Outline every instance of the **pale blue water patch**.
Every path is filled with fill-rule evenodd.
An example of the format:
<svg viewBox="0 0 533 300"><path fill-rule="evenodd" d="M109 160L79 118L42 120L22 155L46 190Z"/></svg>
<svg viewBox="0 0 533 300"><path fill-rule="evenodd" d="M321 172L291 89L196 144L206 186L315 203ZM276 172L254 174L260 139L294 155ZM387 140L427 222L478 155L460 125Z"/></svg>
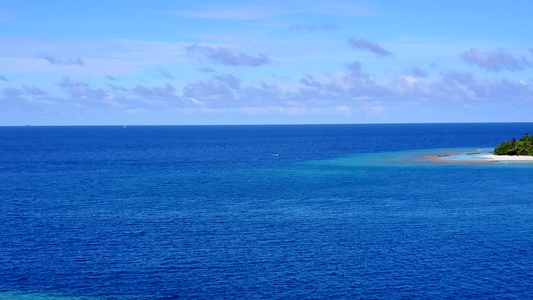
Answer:
<svg viewBox="0 0 533 300"><path fill-rule="evenodd" d="M439 165L439 161L428 161L427 157L431 157L444 154L456 154L465 153L472 150L470 149L458 148L446 148L444 149L431 149L413 150L373 153L361 153L348 155L322 160L311 161L305 162L309 165L339 167L374 166L389 167L430 166Z"/></svg>

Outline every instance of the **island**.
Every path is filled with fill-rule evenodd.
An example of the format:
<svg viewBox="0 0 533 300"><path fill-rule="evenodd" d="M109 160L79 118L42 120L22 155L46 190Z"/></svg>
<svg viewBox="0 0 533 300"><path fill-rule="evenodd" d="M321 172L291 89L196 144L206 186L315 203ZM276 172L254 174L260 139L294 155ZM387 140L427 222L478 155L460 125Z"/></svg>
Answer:
<svg viewBox="0 0 533 300"><path fill-rule="evenodd" d="M493 154L496 155L522 156L533 156L533 136L530 136L526 133L520 140L516 141L514 137L511 141L505 141L499 144L494 150Z"/></svg>
<svg viewBox="0 0 533 300"><path fill-rule="evenodd" d="M526 133L523 137L518 140L514 138L509 141L505 141L501 143L494 149L452 149L453 151L424 156L422 159L426 161L445 163L466 163L470 164L475 163L496 163L501 162L507 164L513 161L517 163L533 163L533 135L531 136Z"/></svg>

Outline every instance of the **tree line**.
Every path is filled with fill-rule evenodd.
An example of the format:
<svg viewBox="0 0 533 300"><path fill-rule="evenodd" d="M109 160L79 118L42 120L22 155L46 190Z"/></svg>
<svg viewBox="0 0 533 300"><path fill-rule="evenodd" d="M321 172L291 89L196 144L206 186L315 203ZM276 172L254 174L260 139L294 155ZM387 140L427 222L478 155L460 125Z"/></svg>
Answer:
<svg viewBox="0 0 533 300"><path fill-rule="evenodd" d="M493 154L496 155L529 155L533 156L533 134L531 137L526 133L520 140L516 141L514 137L511 141L505 141L496 147Z"/></svg>

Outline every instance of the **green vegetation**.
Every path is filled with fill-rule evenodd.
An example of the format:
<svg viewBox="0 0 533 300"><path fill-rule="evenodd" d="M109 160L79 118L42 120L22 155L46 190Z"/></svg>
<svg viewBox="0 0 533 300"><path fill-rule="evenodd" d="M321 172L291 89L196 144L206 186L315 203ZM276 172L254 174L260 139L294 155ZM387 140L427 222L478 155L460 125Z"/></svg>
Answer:
<svg viewBox="0 0 533 300"><path fill-rule="evenodd" d="M496 147L493 154L496 155L529 155L533 156L533 136L530 136L526 133L518 142L514 138L510 141L505 141Z"/></svg>

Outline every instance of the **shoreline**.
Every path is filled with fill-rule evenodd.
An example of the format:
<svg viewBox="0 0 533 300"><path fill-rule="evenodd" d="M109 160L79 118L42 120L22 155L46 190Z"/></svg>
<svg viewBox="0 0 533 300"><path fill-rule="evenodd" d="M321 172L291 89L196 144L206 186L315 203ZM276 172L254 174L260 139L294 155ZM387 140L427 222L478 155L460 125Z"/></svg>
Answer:
<svg viewBox="0 0 533 300"><path fill-rule="evenodd" d="M462 163L487 164L499 162L515 161L518 162L533 162L533 156L527 156L495 155L492 154L476 156L480 159L474 159L470 160L466 159L453 159L454 156L458 156L461 154L455 153L447 153L445 154L440 154L428 156L424 156L422 159L426 161L438 162L449 163Z"/></svg>
<svg viewBox="0 0 533 300"><path fill-rule="evenodd" d="M483 155L479 157L489 160L496 161L533 161L533 156L517 155L518 156L504 155Z"/></svg>

